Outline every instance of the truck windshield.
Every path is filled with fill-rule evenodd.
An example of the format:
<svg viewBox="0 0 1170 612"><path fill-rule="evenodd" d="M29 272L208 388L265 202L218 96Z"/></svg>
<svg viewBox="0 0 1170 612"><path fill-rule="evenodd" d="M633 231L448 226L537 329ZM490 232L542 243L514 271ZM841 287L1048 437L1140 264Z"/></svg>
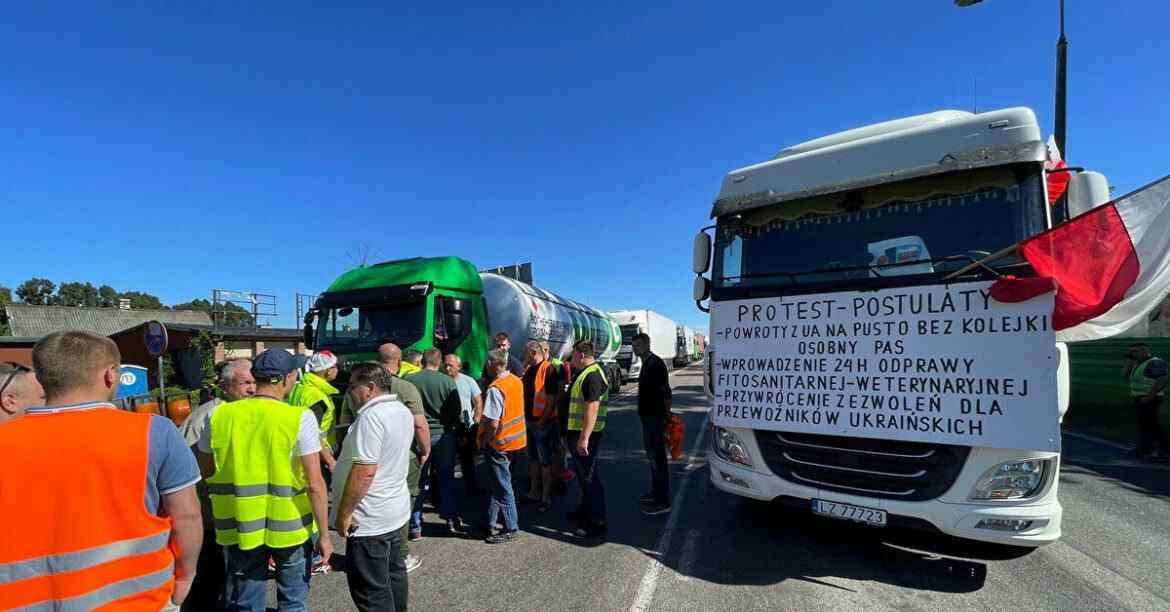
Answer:
<svg viewBox="0 0 1170 612"><path fill-rule="evenodd" d="M633 338L638 332L638 327L635 323L630 325L621 325L620 328L622 339L622 345L628 345L632 344Z"/></svg>
<svg viewBox="0 0 1170 612"><path fill-rule="evenodd" d="M744 213L741 218L720 218L716 237L715 286L719 288L832 283L857 279L937 274L954 270L1046 229L1045 197L1039 168L1023 165L957 173L784 203ZM1009 257L993 263L993 267L1019 263L1019 257Z"/></svg>
<svg viewBox="0 0 1170 612"><path fill-rule="evenodd" d="M404 303L331 308L322 313L318 327L317 346L337 352L349 352L373 350L383 343L392 342L400 346L407 346L415 343L423 337L425 329L426 301Z"/></svg>

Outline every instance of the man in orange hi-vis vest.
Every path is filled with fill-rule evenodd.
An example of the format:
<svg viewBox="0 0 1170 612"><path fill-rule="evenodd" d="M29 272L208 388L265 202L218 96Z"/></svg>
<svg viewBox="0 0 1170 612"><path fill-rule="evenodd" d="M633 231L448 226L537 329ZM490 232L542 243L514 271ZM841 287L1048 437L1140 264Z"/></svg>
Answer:
<svg viewBox="0 0 1170 612"><path fill-rule="evenodd" d="M47 407L30 408L22 418L0 425L0 508L35 508L33 521L0 520L0 607L7 609L156 611L180 605L190 590L202 541L202 520L195 485L200 478L196 462L175 426L166 418L117 410L111 402L119 385L120 352L110 339L85 332L54 332L37 343L33 351L34 370L45 391Z"/></svg>
<svg viewBox="0 0 1170 612"><path fill-rule="evenodd" d="M516 501L511 482L509 453L525 449L527 445L527 436L524 411L524 388L521 379L508 371L508 353L504 350L496 349L489 352L485 371L490 384L485 394L483 416L479 430L479 443L492 476L487 521L488 536L485 541L492 544L508 543L516 540L519 534ZM497 534L491 534L497 519L502 512L505 530Z"/></svg>

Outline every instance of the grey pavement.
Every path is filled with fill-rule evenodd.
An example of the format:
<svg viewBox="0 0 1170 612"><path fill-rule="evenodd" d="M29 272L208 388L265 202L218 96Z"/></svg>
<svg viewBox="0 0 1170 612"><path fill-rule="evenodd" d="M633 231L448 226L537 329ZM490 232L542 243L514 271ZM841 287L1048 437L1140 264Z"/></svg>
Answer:
<svg viewBox="0 0 1170 612"><path fill-rule="evenodd" d="M425 540L412 544L412 551L423 559L423 566L409 575L411 610L612 610L616 611L817 610L1170 610L1170 468L1133 462L1124 450L1066 435L1060 496L1065 509L1063 540L1030 553L906 531L878 529L821 518L724 494L709 484L701 429L707 417L700 370L693 366L672 375L676 410L687 419L686 451L695 455L672 462L672 485L676 503L671 516L644 517L636 499L648 489L648 473L630 384L613 400L601 455L611 529L603 544L573 537L565 513L577 504L574 487L545 514L537 514L534 506L521 506L522 539L512 544L492 546L473 538L438 535L438 517L428 512ZM342 572L313 579L310 610L354 610ZM483 515L484 499L461 500L472 521ZM345 545L334 535L340 555Z"/></svg>

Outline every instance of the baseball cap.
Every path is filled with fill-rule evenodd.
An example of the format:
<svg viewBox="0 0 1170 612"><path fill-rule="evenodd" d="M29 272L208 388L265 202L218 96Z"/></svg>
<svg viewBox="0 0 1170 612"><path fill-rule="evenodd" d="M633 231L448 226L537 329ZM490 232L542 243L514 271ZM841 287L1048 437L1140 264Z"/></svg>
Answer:
<svg viewBox="0 0 1170 612"><path fill-rule="evenodd" d="M311 372L321 372L337 365L338 360L329 350L322 350L309 357L307 361L307 369Z"/></svg>
<svg viewBox="0 0 1170 612"><path fill-rule="evenodd" d="M259 354L253 361L252 372L256 377L269 379L282 377L303 367L307 358L303 355L294 355L282 349L268 349Z"/></svg>

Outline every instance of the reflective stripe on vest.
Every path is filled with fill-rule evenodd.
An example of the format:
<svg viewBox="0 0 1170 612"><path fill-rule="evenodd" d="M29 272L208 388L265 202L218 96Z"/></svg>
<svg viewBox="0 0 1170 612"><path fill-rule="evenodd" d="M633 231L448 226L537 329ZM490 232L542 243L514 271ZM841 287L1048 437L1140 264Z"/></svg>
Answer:
<svg viewBox="0 0 1170 612"><path fill-rule="evenodd" d="M0 608L29 610L159 610L170 600L174 576L174 557L169 545L171 537L171 520L149 513L144 503L149 451L150 415L120 411L105 403L73 411L68 409L42 414L30 413L0 429L0 508L30 507L35 523L14 520L0 521Z"/></svg>
<svg viewBox="0 0 1170 612"><path fill-rule="evenodd" d="M583 395L583 384L586 377L592 372L596 372L601 376L606 388L601 397L595 422L593 432L600 432L604 430L607 413L606 401L608 400L608 382L599 363L595 362L583 370L574 382L570 391L570 399L568 429L572 431L582 431L584 423L584 418L586 411L586 402Z"/></svg>
<svg viewBox="0 0 1170 612"><path fill-rule="evenodd" d="M489 387L498 389L504 397L504 410L500 420L500 424L491 443L496 450L501 452L516 451L527 447L527 441L524 408L524 393L523 382L513 374L508 373L493 382ZM487 430L481 426L481 431Z"/></svg>
<svg viewBox="0 0 1170 612"><path fill-rule="evenodd" d="M288 397L288 404L308 409L319 402L323 402L326 408L319 421L319 428L322 437L328 444L332 450L336 443L336 434L333 430L336 411L333 396L340 391L322 377L312 372L304 373L300 381L294 386Z"/></svg>
<svg viewBox="0 0 1170 612"><path fill-rule="evenodd" d="M211 444L217 471L208 480L217 544L249 550L262 546L287 548L304 543L316 529L307 492L302 463L295 451L303 409L266 397L255 397L219 405L211 420Z"/></svg>
<svg viewBox="0 0 1170 612"><path fill-rule="evenodd" d="M545 393L545 381L550 362L546 358L538 367L534 383L533 406L532 414L534 418L542 418L546 409L550 409L555 415L555 405L552 405Z"/></svg>
<svg viewBox="0 0 1170 612"><path fill-rule="evenodd" d="M1131 397L1138 397L1148 395L1155 385L1156 380L1145 376L1146 368L1157 358L1151 357L1136 367L1131 374L1129 382L1129 392ZM1158 398L1164 396L1164 390L1157 394Z"/></svg>

